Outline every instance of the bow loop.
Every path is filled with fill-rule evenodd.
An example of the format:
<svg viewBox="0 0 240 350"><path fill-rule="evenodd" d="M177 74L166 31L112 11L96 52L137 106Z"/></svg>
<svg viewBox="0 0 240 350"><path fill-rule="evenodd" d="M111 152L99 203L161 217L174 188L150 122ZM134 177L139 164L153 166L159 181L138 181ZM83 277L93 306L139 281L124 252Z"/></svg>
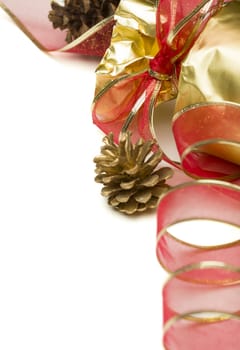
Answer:
<svg viewBox="0 0 240 350"><path fill-rule="evenodd" d="M131 131L133 143L141 137L145 140L156 139L154 127L154 122L156 107L162 103L176 98L178 93L177 86L181 64L209 19L214 13L217 4L221 3L221 0L194 0L188 1L160 0L156 9L155 0L143 1L145 0L127 0L128 7L122 0L116 12L115 17L117 21L113 31L111 44L96 71L96 79L97 77L95 96L93 103L93 122L106 134L113 132L115 142L118 142L121 131ZM173 161L164 155L165 160L176 167L180 167L178 162ZM146 22L146 13L151 14ZM129 6L131 2L135 3L133 7Z"/></svg>

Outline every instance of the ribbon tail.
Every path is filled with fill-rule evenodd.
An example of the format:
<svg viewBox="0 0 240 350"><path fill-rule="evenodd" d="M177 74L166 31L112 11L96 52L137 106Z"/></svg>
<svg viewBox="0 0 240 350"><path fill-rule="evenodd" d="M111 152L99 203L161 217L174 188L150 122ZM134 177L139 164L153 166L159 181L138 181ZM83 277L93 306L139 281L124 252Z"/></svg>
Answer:
<svg viewBox="0 0 240 350"><path fill-rule="evenodd" d="M32 33L20 18L13 13L11 9L7 7L4 3L0 2L0 8L2 8L12 20L21 31L37 46L40 50L44 51L48 51L48 48L39 41Z"/></svg>
<svg viewBox="0 0 240 350"><path fill-rule="evenodd" d="M66 45L66 31L54 29L52 24L49 19L49 13L51 9L51 2L47 0L36 1L32 0L25 0L23 5L22 1L15 0L4 0L4 2L0 2L0 6L8 15L22 32L41 50L47 52L52 52L56 51L77 53L82 55L103 56L110 43L113 28L115 21L113 16L109 16L96 24L70 43Z"/></svg>

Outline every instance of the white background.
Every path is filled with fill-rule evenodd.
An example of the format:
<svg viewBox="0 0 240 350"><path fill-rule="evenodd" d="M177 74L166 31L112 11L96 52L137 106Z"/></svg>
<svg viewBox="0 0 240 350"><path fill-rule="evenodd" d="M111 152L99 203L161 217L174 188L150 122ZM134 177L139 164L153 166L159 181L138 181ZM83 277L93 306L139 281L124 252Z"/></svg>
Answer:
<svg viewBox="0 0 240 350"><path fill-rule="evenodd" d="M95 84L95 70L100 60L74 55L65 54L51 55L39 51L25 35L17 28L1 10L0 15L0 350L7 350L97 350L158 350L162 348L162 305L161 290L166 276L157 261L155 253L156 235L156 214L152 213L135 218L127 217L112 210L100 194L101 185L95 183L93 157L99 154L103 134L92 124L91 107Z"/></svg>

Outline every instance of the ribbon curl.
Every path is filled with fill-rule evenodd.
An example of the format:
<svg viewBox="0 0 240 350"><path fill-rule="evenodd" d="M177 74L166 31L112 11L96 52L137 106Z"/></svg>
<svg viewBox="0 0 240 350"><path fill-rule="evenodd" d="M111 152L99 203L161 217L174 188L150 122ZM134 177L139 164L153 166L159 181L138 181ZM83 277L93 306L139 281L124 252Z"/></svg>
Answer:
<svg viewBox="0 0 240 350"><path fill-rule="evenodd" d="M185 172L189 173L193 177L204 178L202 177L215 178L232 181L240 178L240 135L239 131L240 119L240 105L235 103L225 102L209 102L207 103L199 103L185 108L180 112L175 114L172 122L175 139Z"/></svg>
<svg viewBox="0 0 240 350"><path fill-rule="evenodd" d="M240 235L240 187L220 181L200 180L180 185L164 195L159 204L157 215L158 224L156 253L160 264L170 273L170 277L163 289L164 331L163 342L166 350L200 350L205 349L234 350L239 347L240 305L239 295L240 289L240 240L229 241L228 234L234 228ZM192 221L207 220L224 223L227 243L216 245L191 244L192 237L190 236L183 240L171 232L173 226ZM202 242L208 242L206 235L211 235L210 225L207 232L202 232ZM196 232L192 231L191 235L196 238Z"/></svg>

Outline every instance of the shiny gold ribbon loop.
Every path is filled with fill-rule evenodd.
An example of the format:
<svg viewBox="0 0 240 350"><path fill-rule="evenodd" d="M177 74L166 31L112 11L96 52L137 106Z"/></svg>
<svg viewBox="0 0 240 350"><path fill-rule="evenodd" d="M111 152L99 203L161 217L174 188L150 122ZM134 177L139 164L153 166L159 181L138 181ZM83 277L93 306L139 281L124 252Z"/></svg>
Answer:
<svg viewBox="0 0 240 350"><path fill-rule="evenodd" d="M164 74L154 71L151 69L149 69L148 72L150 76L157 80L162 81L170 81L172 79L172 75Z"/></svg>

